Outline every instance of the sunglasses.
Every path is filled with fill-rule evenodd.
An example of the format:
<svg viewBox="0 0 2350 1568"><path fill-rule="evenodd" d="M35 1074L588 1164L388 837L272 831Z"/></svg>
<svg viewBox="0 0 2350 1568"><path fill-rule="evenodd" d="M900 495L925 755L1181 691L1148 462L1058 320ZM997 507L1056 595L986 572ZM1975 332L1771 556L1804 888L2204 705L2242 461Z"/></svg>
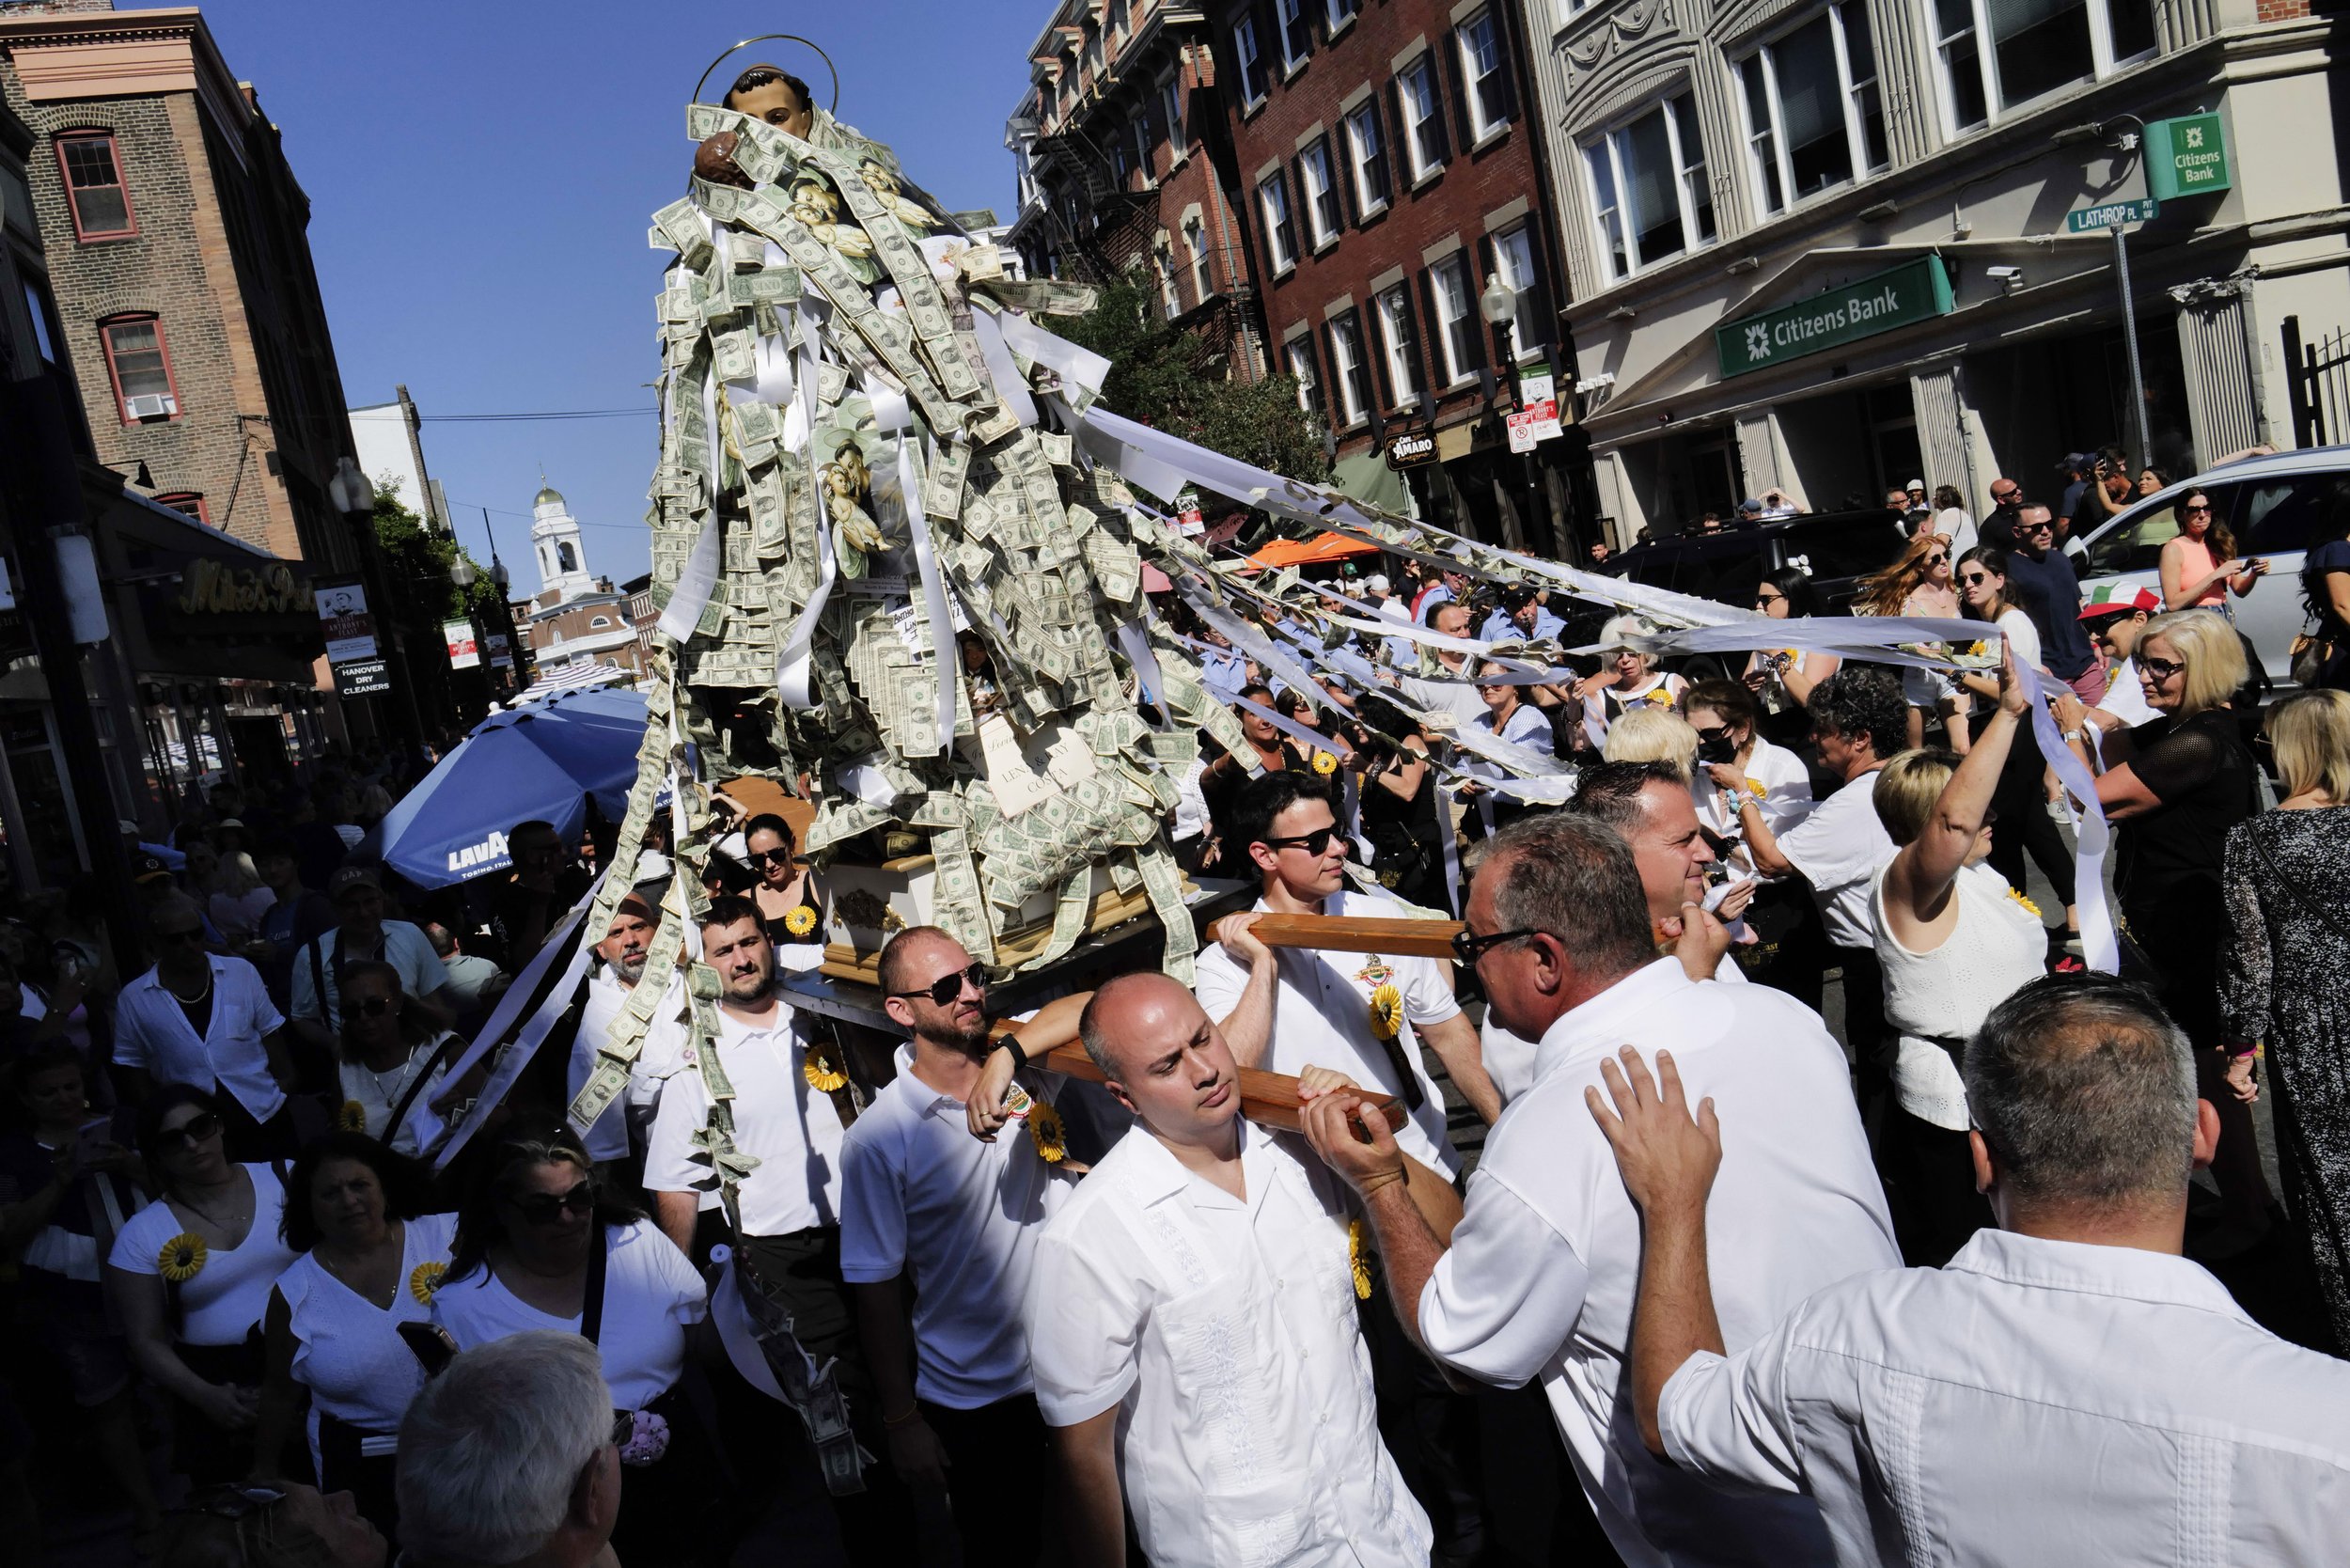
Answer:
<svg viewBox="0 0 2350 1568"><path fill-rule="evenodd" d="M1930 568L1943 564L1949 559L1947 554L1930 554L1924 557L1923 563L1926 567Z"/></svg>
<svg viewBox="0 0 2350 1568"><path fill-rule="evenodd" d="M2209 515L2212 510L2208 505L2189 505L2180 508L2181 515Z"/></svg>
<svg viewBox="0 0 2350 1568"><path fill-rule="evenodd" d="M1465 928L1451 936L1451 944L1454 954L1461 963L1473 966L1479 962L1484 952L1503 943L1539 933L1541 928L1521 928L1474 936Z"/></svg>
<svg viewBox="0 0 2350 1568"><path fill-rule="evenodd" d="M2165 682L2183 673L2186 667L2184 663L2141 656L2138 661L2139 668L2159 682Z"/></svg>
<svg viewBox="0 0 2350 1568"><path fill-rule="evenodd" d="M771 865L788 866L793 864L796 858L795 852L788 848L775 851L750 851L746 856L747 863L753 866Z"/></svg>
<svg viewBox="0 0 2350 1568"><path fill-rule="evenodd" d="M566 1213L582 1218L592 1215L595 1200L592 1182L582 1181L561 1195L539 1193L525 1195L508 1195L507 1200L528 1224L545 1226L554 1224Z"/></svg>
<svg viewBox="0 0 2350 1568"><path fill-rule="evenodd" d="M1732 732L1727 725L1722 726L1701 727L1696 728L1696 734L1701 744L1711 744L1728 740Z"/></svg>
<svg viewBox="0 0 2350 1568"><path fill-rule="evenodd" d="M1992 580L1992 575L1982 572L1974 572L1960 573L1960 581L1969 586L1976 586L1988 583Z"/></svg>
<svg viewBox="0 0 2350 1568"><path fill-rule="evenodd" d="M1757 605L1763 605L1781 601L1786 597L1782 594L1775 592L1758 592L1754 602Z"/></svg>
<svg viewBox="0 0 2350 1568"><path fill-rule="evenodd" d="M393 1002L389 997L368 996L352 999L349 1005L349 1011L361 1016L373 1017L382 1016L393 1011Z"/></svg>
<svg viewBox="0 0 2350 1568"><path fill-rule="evenodd" d="M201 1513L238 1522L256 1512L284 1500L286 1494L278 1489L264 1486L220 1485L196 1494L181 1508L171 1512L181 1515Z"/></svg>
<svg viewBox="0 0 2350 1568"><path fill-rule="evenodd" d="M1257 841L1277 852L1289 848L1302 848L1309 856L1319 856L1326 853L1339 829L1334 826L1318 829L1302 836L1262 839Z"/></svg>
<svg viewBox="0 0 2350 1568"><path fill-rule="evenodd" d="M2002 505L2020 500L2022 492L2015 490L2012 490L2006 493L1991 492L1994 502Z"/></svg>
<svg viewBox="0 0 2350 1568"><path fill-rule="evenodd" d="M2054 533L2054 525L2051 520L2023 525L2022 531L2031 533Z"/></svg>
<svg viewBox="0 0 2350 1568"><path fill-rule="evenodd" d="M166 1148L181 1144L191 1147L217 1137L223 1130L223 1119L217 1114L203 1111L178 1127L162 1129L157 1137Z"/></svg>
<svg viewBox="0 0 2350 1568"><path fill-rule="evenodd" d="M943 975L925 986L910 991L889 994L901 999L926 997L935 1005L946 1006L955 1000L965 983L984 995L986 983L983 964L974 960L967 967Z"/></svg>

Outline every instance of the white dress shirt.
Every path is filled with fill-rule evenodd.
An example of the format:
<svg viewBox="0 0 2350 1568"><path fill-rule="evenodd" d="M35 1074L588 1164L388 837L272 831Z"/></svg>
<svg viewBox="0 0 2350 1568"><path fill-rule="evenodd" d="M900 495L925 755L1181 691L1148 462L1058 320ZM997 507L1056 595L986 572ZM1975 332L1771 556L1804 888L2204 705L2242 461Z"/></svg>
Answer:
<svg viewBox="0 0 2350 1568"><path fill-rule="evenodd" d="M1245 1201L1191 1173L1142 1125L1128 1131L1042 1230L1026 1312L1038 1402L1049 1425L1073 1426L1119 1406L1119 1462L1126 1500L1149 1560L1161 1568L1230 1568L1241 1564L1380 1568L1428 1563L1433 1530L1380 1439L1369 1355L1361 1336L1350 1275L1347 1197L1334 1175L1294 1138L1239 1122Z"/></svg>
<svg viewBox="0 0 2350 1568"><path fill-rule="evenodd" d="M1499 1027L1488 1009L1480 1027L1481 1061L1500 1098L1505 1104L1533 1086L1536 1077L1537 1043ZM1712 978L1720 982L1741 984L1750 983L1731 951L1724 952Z"/></svg>
<svg viewBox="0 0 2350 1568"><path fill-rule="evenodd" d="M805 1079L805 1044L791 1005L778 1002L772 1022L762 1027L746 1024L723 1008L718 1011L720 1061L733 1087L734 1146L760 1161L738 1188L743 1234L772 1238L839 1222L842 1122L830 1096L812 1088ZM691 1140L707 1123L712 1102L691 1054L687 1066L666 1082L654 1117L647 1158L645 1184L649 1190L698 1193L701 1210L720 1207L719 1186L708 1158Z"/></svg>
<svg viewBox="0 0 2350 1568"><path fill-rule="evenodd" d="M1780 854L1805 876L1821 909L1829 944L1843 949L1872 949L1874 943L1871 900L1873 875L1895 855L1896 849L1874 808L1873 792L1884 773L1881 769L1847 782L1776 841Z"/></svg>
<svg viewBox="0 0 2350 1568"><path fill-rule="evenodd" d="M1728 1484L1810 1493L1820 1505L1842 1564L2128 1563L2135 1568L2207 1568L2340 1562L2350 1512L2350 1364L2280 1341L2252 1322L2201 1266L2176 1256L1984 1230L1942 1268L1870 1273L1825 1290L1730 1358L1700 1353L1664 1388L1658 1424L1677 1464Z"/></svg>
<svg viewBox="0 0 2350 1568"><path fill-rule="evenodd" d="M1476 660L1465 658L1457 669L1433 659L1425 680L1418 672L1404 677L1402 689L1406 698L1423 712L1450 714L1458 727L1482 723L1488 711L1475 685L1466 682L1473 681L1476 670Z"/></svg>
<svg viewBox="0 0 2350 1568"><path fill-rule="evenodd" d="M267 1121L285 1105L285 1095L270 1071L263 1040L286 1023L268 995L258 972L243 959L210 955L212 1007L205 1033L199 1038L179 1003L151 968L124 986L118 996L113 1062L147 1071L159 1085L182 1084L211 1091L225 1090L257 1121Z"/></svg>
<svg viewBox="0 0 2350 1568"><path fill-rule="evenodd" d="M1600 1084L1599 1060L1630 1043L1653 1062L1659 1046L1671 1050L1692 1101L1711 1095L1719 1108L1725 1154L1707 1214L1713 1291L1726 1342L1736 1349L1762 1338L1798 1302L1839 1278L1899 1262L1883 1198L1852 1097L1845 1057L1814 1012L1775 990L1689 981L1670 958L1643 967L1556 1021L1538 1045L1535 1085L1507 1104L1469 1184L1465 1215L1418 1304L1422 1341L1437 1358L1486 1382L1512 1388L1540 1377L1596 1514L1629 1568L1739 1563L1778 1567L1827 1560L1827 1542L1815 1509L1798 1499L1730 1497L1655 1460L1641 1445L1622 1384L1641 1249L1640 1216L1624 1191L1610 1148L1583 1101L1584 1088Z"/></svg>
<svg viewBox="0 0 2350 1568"><path fill-rule="evenodd" d="M914 1074L912 1046L900 1047L897 1076L875 1095L843 1139L841 1269L850 1283L880 1283L904 1275L914 1293L912 1319L918 1397L950 1408L974 1409L1025 1393L1032 1387L1023 1322L1037 1238L1073 1187L1037 1154L1026 1121L1008 1127L991 1144L973 1137L966 1127L964 1103L931 1089ZM1031 1070L1021 1078L1031 1096L1050 1104L1067 1081L1058 1074Z"/></svg>
<svg viewBox="0 0 2350 1568"><path fill-rule="evenodd" d="M317 1022L337 1032L341 1028L337 959L341 934L339 928L329 930L292 956L290 1016ZM383 918L380 960L392 965L399 974L404 994L411 998L430 997L449 985L447 969L420 928L409 921Z"/></svg>
<svg viewBox="0 0 2350 1568"><path fill-rule="evenodd" d="M1401 1096L1404 1089L1386 1047L1370 1030L1370 998L1380 983L1394 983L1402 993L1405 1024L1393 1043L1414 1074L1425 1098L1395 1135L1405 1152L1449 1178L1457 1174L1461 1161L1449 1143L1443 1095L1432 1076L1413 1030L1461 1015L1448 972L1437 959L1277 948L1277 978L1267 1051L1259 1067L1294 1076L1309 1064L1342 1072L1359 1085ZM1218 944L1209 944L1195 960L1195 992L1206 1012L1221 1022L1237 1006L1250 973ZM1402 918L1404 913L1395 902L1343 889L1324 901L1323 913L1331 917ZM1260 913L1269 908L1261 898L1254 907Z"/></svg>

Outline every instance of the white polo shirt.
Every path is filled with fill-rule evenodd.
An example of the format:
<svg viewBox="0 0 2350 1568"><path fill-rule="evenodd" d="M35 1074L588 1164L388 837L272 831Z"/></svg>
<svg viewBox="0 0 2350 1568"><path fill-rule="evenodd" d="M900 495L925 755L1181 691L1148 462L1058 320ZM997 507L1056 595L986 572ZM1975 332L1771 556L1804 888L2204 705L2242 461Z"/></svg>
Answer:
<svg viewBox="0 0 2350 1568"><path fill-rule="evenodd" d="M1349 1262L1349 1210L1343 1186L1299 1140L1238 1121L1245 1201L1192 1174L1142 1125L1130 1129L1042 1229L1026 1310L1038 1402L1048 1424L1068 1427L1120 1407L1118 1449L1125 1498L1149 1560L1162 1568L1265 1564L1425 1568L1433 1531L1380 1439L1368 1351L1360 1335Z"/></svg>
<svg viewBox="0 0 2350 1568"><path fill-rule="evenodd" d="M1919 1565L1964 1563L2297 1564L2340 1561L2350 1506L2350 1364L2283 1341L2252 1322L2207 1271L2178 1256L1982 1230L1943 1268L1869 1273L1825 1290L1729 1359L1702 1353L1683 1365L1663 1389L1658 1424L1675 1463L1726 1485L1810 1492L1822 1509L1841 1561Z"/></svg>
<svg viewBox="0 0 2350 1568"><path fill-rule="evenodd" d="M841 1268L850 1283L880 1283L904 1275L915 1294L912 1318L918 1397L952 1409L973 1409L1024 1393L1032 1387L1023 1319L1038 1235L1073 1187L1037 1154L1025 1123L1014 1124L988 1144L969 1135L963 1102L933 1090L913 1073L913 1047L900 1047L897 1076L873 1097L843 1139ZM1029 1071L1020 1080L1036 1099L1053 1102L1066 1080L1057 1074Z"/></svg>
<svg viewBox="0 0 2350 1568"><path fill-rule="evenodd" d="M340 1028L339 991L335 964L341 934L338 927L321 933L314 942L293 953L290 1011L294 1018L319 1022L334 1031ZM381 960L398 970L404 994L411 997L429 997L450 984L447 970L422 930L411 922L384 917L382 926Z"/></svg>
<svg viewBox="0 0 2350 1568"><path fill-rule="evenodd" d="M717 1050L733 1090L734 1146L760 1161L738 1189L743 1234L769 1238L839 1223L843 1125L831 1098L806 1082L804 1042L791 1006L778 1002L772 1022L762 1027L746 1024L721 1007ZM719 1185L707 1156L691 1140L707 1123L712 1103L692 1052L689 1048L688 1064L666 1083L654 1117L646 1163L645 1184L649 1190L697 1193L704 1211L720 1207Z"/></svg>
<svg viewBox="0 0 2350 1568"><path fill-rule="evenodd" d="M1804 1297L1852 1274L1899 1263L1883 1197L1851 1094L1846 1058L1814 1012L1770 988L1691 982L1669 957L1642 967L1556 1021L1538 1045L1534 1086L1508 1102L1468 1186L1465 1215L1419 1302L1421 1340L1437 1358L1482 1381L1509 1388L1540 1378L1595 1513L1629 1568L1740 1563L1773 1568L1829 1560L1818 1511L1803 1498L1731 1497L1658 1461L1641 1445L1622 1386L1643 1234L1607 1143L1582 1099L1586 1087L1600 1085L1599 1060L1630 1043L1653 1062L1657 1047L1670 1048L1692 1100L1713 1096L1719 1110L1725 1153L1706 1215L1713 1293L1726 1342L1734 1350L1759 1340Z"/></svg>
<svg viewBox="0 0 2350 1568"><path fill-rule="evenodd" d="M180 1005L151 968L130 982L119 992L112 1058L116 1064L147 1070L159 1085L177 1084L227 1092L258 1121L267 1121L284 1104L286 1098L270 1070L263 1039L285 1025L257 970L243 959L211 955L212 1010L205 1033L199 1039Z"/></svg>
<svg viewBox="0 0 2350 1568"><path fill-rule="evenodd" d="M1765 824L1775 836L1783 835L1813 810L1814 803L1809 771L1799 755L1758 737L1742 770L1747 782L1746 798L1754 798ZM1739 812L1744 798L1730 799L1705 774L1701 763L1691 788L1700 820L1711 831L1723 838L1740 838Z"/></svg>
<svg viewBox="0 0 2350 1568"><path fill-rule="evenodd" d="M1278 973L1267 1054L1259 1066L1293 1076L1310 1064L1344 1072L1359 1085L1401 1095L1403 1087L1386 1048L1371 1031L1369 1000L1380 983L1394 983L1402 994L1405 1025L1394 1043L1418 1081L1425 1099L1395 1135L1406 1153L1450 1178L1461 1165L1448 1137L1444 1099L1424 1060L1413 1029L1460 1016L1448 968L1437 959L1277 948ZM1204 1010L1219 1022L1236 1008L1250 973L1218 944L1209 944L1195 960L1195 992ZM1406 918L1400 905L1386 899L1343 889L1324 901L1323 913L1331 917ZM1254 908L1263 913L1269 908L1261 897Z"/></svg>
<svg viewBox="0 0 2350 1568"><path fill-rule="evenodd" d="M1828 941L1833 947L1863 949L1874 947L1871 899L1874 874L1892 858L1897 850L1874 808L1873 792L1884 773L1879 770L1848 782L1787 832L1777 837L1778 850L1808 880L1821 910Z"/></svg>

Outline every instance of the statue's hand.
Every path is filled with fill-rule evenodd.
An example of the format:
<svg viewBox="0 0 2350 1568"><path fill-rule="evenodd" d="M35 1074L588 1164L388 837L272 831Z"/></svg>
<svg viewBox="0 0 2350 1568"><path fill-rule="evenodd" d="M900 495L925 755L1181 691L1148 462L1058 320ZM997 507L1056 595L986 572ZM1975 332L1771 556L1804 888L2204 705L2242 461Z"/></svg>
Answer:
<svg viewBox="0 0 2350 1568"><path fill-rule="evenodd" d="M694 162L694 173L706 181L749 189L753 184L735 164L733 155L738 143L737 132L720 131L699 145Z"/></svg>

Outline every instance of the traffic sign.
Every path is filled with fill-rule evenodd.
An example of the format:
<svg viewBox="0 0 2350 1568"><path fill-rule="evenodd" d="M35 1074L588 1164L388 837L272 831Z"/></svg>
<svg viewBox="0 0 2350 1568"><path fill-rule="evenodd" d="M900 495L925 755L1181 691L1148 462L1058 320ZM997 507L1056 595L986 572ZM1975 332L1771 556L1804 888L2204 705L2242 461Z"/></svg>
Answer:
<svg viewBox="0 0 2350 1568"><path fill-rule="evenodd" d="M2069 212L2066 219L2068 232L2078 233L2107 229L2114 226L2151 221L2159 214L2159 203L2153 197L2121 200Z"/></svg>

